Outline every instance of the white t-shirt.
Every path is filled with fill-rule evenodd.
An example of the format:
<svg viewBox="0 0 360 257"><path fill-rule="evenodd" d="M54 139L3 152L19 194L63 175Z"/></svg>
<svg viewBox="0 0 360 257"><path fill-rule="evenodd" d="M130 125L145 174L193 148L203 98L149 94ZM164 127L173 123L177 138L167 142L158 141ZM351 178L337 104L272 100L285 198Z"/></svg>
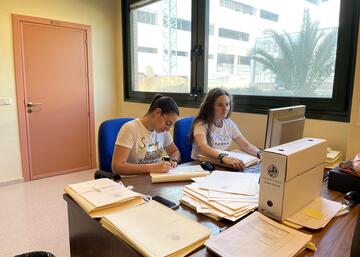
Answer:
<svg viewBox="0 0 360 257"><path fill-rule="evenodd" d="M140 164L151 163L155 163L161 161L162 154L166 146L170 145L173 141L171 134L167 131L160 133L153 131L149 131L138 118L123 125L121 129L118 134L115 144L121 146L131 149L129 156L127 161L131 163Z"/></svg>
<svg viewBox="0 0 360 257"><path fill-rule="evenodd" d="M230 119L224 119L222 127L217 127L214 125L211 126L210 134L211 140L211 146L208 141L208 143L212 148L222 150L226 150L230 146L232 139L233 139L241 135L240 131L236 124ZM199 134L203 134L206 139L206 133L208 125L202 122L197 122L194 128L194 136ZM197 156L200 154L198 146L194 140L192 145L192 149L191 158L197 160L198 158Z"/></svg>

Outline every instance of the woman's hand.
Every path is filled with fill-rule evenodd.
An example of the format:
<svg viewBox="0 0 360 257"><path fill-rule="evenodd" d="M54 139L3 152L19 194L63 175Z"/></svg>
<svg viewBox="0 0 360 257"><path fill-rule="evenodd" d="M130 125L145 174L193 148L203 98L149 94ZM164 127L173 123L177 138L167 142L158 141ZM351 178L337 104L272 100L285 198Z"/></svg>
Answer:
<svg viewBox="0 0 360 257"><path fill-rule="evenodd" d="M172 167L171 164L172 166L171 162L167 161L161 161L161 162L150 164L148 164L150 168L149 171L151 173L165 173L169 171Z"/></svg>
<svg viewBox="0 0 360 257"><path fill-rule="evenodd" d="M172 168L176 168L178 164L177 163L176 161L171 161L173 160L170 161L171 167Z"/></svg>
<svg viewBox="0 0 360 257"><path fill-rule="evenodd" d="M230 165L235 169L241 170L245 168L245 164L239 159L232 157L226 156L222 158L223 163Z"/></svg>

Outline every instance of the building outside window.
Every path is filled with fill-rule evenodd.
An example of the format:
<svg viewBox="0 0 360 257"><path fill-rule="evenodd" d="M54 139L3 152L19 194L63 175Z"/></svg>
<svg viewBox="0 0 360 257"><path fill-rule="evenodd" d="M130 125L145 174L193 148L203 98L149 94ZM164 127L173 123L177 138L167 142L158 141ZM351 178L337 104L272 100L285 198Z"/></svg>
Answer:
<svg viewBox="0 0 360 257"><path fill-rule="evenodd" d="M202 95L212 88L221 87L233 94L236 100L255 96L253 103L259 102L264 105L260 97L274 97L267 100L270 107L294 103L302 103L311 106L315 102L310 100L314 98L322 99L323 106L315 106L320 114L326 106L334 106L335 101L340 103L338 109L346 109L346 92L342 93L337 89L343 87L349 91L353 84L348 81L346 87L339 85L345 81L339 81L340 73L348 73L343 64L351 65L350 69L354 68L351 51L355 48L348 31L352 30L356 32L356 22L348 18L352 16L356 0L329 0L325 1L291 0L268 1L264 0L253 1L213 0L163 0L154 2L138 1L131 1L145 4L131 8L129 19L130 30L128 32L130 54L127 58L129 65L129 92L140 99L152 97L141 92L163 92L185 94L184 97ZM340 8L345 8L351 14L340 16ZM339 29L339 20L344 20L348 25ZM242 108L251 111L251 107L242 106L239 100L238 111ZM194 104L199 103L202 99L194 99ZM195 5L197 16L192 16ZM340 110L333 118L337 115L341 118Z"/></svg>

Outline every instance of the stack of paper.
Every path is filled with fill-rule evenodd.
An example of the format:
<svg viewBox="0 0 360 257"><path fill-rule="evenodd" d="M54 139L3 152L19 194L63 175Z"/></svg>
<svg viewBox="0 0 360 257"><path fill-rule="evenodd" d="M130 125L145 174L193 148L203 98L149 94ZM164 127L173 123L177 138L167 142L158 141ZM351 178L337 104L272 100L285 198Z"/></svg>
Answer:
<svg viewBox="0 0 360 257"><path fill-rule="evenodd" d="M259 197L258 193L259 187L258 183L260 174L219 171L214 171L212 174L205 178L201 178L193 179L197 182L183 187L183 195L181 199L182 203L194 209L198 212L206 215L217 220L224 219L235 221L252 211L258 206L258 201Z"/></svg>
<svg viewBox="0 0 360 257"><path fill-rule="evenodd" d="M136 206L144 202L141 195L128 189L121 184L119 184L112 180L105 178L102 179L94 180L69 185L65 187L65 192L69 194L91 217L96 218L104 216L106 214L112 213L129 207Z"/></svg>
<svg viewBox="0 0 360 257"><path fill-rule="evenodd" d="M251 155L242 151L236 150L238 151L226 151L222 150L221 153L226 153L228 156L236 158L242 161L245 165L247 167L257 164L260 160L258 158ZM216 165L225 167L230 168L234 168L231 166L221 162L220 160L216 159L209 158L205 156L201 155L198 156L198 157L200 161L208 161Z"/></svg>
<svg viewBox="0 0 360 257"><path fill-rule="evenodd" d="M343 159L342 156L342 152L329 149L327 151L327 156L325 164L325 168L332 169L336 167L341 163Z"/></svg>
<svg viewBox="0 0 360 257"><path fill-rule="evenodd" d="M217 235L208 240L205 244L210 250L223 257L261 257L265 256L272 257L286 257L293 256L301 250L312 238L312 236L287 227L270 219L258 212L254 212L254 213Z"/></svg>
<svg viewBox="0 0 360 257"><path fill-rule="evenodd" d="M319 229L325 227L331 219L337 215L339 211L341 211L343 207L341 203L333 201L320 197L316 198L316 199L300 210L286 219L286 221L305 227L313 229Z"/></svg>
<svg viewBox="0 0 360 257"><path fill-rule="evenodd" d="M211 230L204 226L192 220L183 217L174 211L154 201L151 201L137 207L128 209L114 214L108 215L101 219L102 225L116 235L129 244L144 256L184 256L202 245L211 234Z"/></svg>
<svg viewBox="0 0 360 257"><path fill-rule="evenodd" d="M170 170L169 172L165 173L150 173L152 183L168 182L179 181L187 181L192 179L190 178L200 177L209 175L209 172L204 170L203 169L200 165L189 165L185 166L179 166Z"/></svg>

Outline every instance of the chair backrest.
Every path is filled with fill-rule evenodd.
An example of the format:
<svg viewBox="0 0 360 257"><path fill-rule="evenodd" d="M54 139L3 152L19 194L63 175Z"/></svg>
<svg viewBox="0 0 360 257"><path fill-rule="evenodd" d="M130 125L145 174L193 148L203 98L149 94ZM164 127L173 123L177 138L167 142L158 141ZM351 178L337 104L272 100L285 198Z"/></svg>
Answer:
<svg viewBox="0 0 360 257"><path fill-rule="evenodd" d="M129 121L133 120L133 118L118 118L116 119L106 120L100 125L98 133L98 153L100 171L101 170L109 172L112 172L112 160L115 143L118 133L122 126Z"/></svg>
<svg viewBox="0 0 360 257"><path fill-rule="evenodd" d="M174 126L174 142L175 144L178 148L180 152L182 162L188 162L192 160L191 157L192 146L189 142L188 136L191 128L192 123L195 117L191 116L192 117L185 117L178 120L176 122Z"/></svg>

